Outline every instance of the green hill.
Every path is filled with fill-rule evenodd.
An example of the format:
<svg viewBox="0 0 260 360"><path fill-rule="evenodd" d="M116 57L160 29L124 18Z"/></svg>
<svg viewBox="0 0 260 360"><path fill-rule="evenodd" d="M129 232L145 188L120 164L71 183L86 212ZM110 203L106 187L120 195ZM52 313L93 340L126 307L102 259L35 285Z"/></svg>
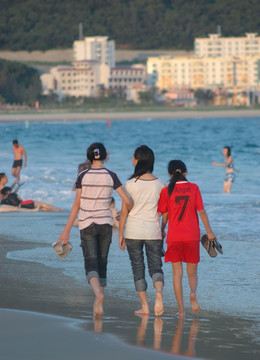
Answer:
<svg viewBox="0 0 260 360"><path fill-rule="evenodd" d="M39 98L41 90L41 84L38 72L37 71L22 64L15 62L0 60L0 103L20 103L33 104Z"/></svg>
<svg viewBox="0 0 260 360"><path fill-rule="evenodd" d="M115 40L117 47L136 49L193 49L194 37L203 37L210 33L217 31L217 26L221 24L222 36L242 36L246 32L260 32L260 0L254 0L109 0L0 0L0 50L44 50L58 48L70 48L74 40L79 38L79 23L83 23L84 36L106 35Z"/></svg>

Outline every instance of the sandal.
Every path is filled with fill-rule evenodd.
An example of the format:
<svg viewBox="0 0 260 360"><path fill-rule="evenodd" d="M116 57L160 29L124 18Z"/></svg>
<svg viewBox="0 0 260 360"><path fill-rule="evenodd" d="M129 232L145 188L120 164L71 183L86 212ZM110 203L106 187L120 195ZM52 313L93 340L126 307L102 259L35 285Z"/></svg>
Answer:
<svg viewBox="0 0 260 360"><path fill-rule="evenodd" d="M52 245L52 247L54 251L59 257L64 258L69 254L72 249L72 247L71 243L63 244L60 242L54 242Z"/></svg>
<svg viewBox="0 0 260 360"><path fill-rule="evenodd" d="M222 246L218 241L216 237L213 242L214 249L215 247L217 251L221 254L223 254Z"/></svg>
<svg viewBox="0 0 260 360"><path fill-rule="evenodd" d="M211 257L216 257L217 255L217 251L216 253L215 247L213 242L208 240L208 236L207 235L203 235L201 239L201 243Z"/></svg>

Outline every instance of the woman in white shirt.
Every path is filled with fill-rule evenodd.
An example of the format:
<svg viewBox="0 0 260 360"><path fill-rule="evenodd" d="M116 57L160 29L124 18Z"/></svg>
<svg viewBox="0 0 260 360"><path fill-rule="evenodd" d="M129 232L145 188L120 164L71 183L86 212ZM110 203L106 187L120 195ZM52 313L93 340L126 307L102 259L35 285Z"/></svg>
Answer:
<svg viewBox="0 0 260 360"><path fill-rule="evenodd" d="M127 248L133 272L136 291L137 291L142 305L141 309L135 312L136 314L149 315L149 308L146 295L147 283L145 279L144 248L145 246L149 273L152 279L156 292L154 311L156 316L162 315L163 311L163 297L164 275L162 269L162 234L160 226L160 219L157 211L157 207L161 191L166 185L152 174L154 163L154 153L148 146L142 145L135 150L132 161L135 168L134 173L126 183L125 187L133 202L133 207L129 213L125 203L123 202L120 216L119 233L119 245L121 250L125 250L125 245Z"/></svg>

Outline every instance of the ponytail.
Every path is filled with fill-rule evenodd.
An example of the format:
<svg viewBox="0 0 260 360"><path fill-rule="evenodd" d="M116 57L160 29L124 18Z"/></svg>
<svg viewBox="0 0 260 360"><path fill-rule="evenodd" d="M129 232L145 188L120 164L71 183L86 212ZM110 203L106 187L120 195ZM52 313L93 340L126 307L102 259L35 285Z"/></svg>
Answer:
<svg viewBox="0 0 260 360"><path fill-rule="evenodd" d="M134 158L138 161L135 167L134 173L131 175L129 179L137 178L135 179L137 179L144 174L148 172L152 173L153 172L154 160L154 155L153 151L149 147L145 145L141 145L135 150L134 154Z"/></svg>
<svg viewBox="0 0 260 360"><path fill-rule="evenodd" d="M170 197L174 189L175 185L177 181L187 181L186 177L182 174L188 171L185 164L180 160L171 160L168 165L168 172L171 176L172 174L168 188L168 193Z"/></svg>
<svg viewBox="0 0 260 360"><path fill-rule="evenodd" d="M87 150L87 158L90 162L92 164L94 160L104 161L105 160L107 156L107 152L105 146L101 143L100 143L97 142L90 145Z"/></svg>

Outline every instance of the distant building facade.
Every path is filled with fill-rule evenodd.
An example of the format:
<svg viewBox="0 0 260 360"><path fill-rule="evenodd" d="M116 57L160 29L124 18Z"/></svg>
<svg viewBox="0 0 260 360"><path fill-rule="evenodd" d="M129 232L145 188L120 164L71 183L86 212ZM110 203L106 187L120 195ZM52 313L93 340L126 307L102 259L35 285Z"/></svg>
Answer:
<svg viewBox="0 0 260 360"><path fill-rule="evenodd" d="M138 84L143 85L146 81L146 67L141 65L135 65L131 67L115 67L110 69L109 85L109 89L110 89L114 92L118 92L123 91L125 94L128 89L129 89L133 87Z"/></svg>
<svg viewBox="0 0 260 360"><path fill-rule="evenodd" d="M259 85L260 79L260 54L257 56L247 57L211 58L213 57L201 58L190 58L156 57L148 58L147 65L147 82L148 86L155 86L161 91L167 91L178 88L185 88L196 89L201 88L214 90L220 87L231 88L235 86L242 89L255 88Z"/></svg>
<svg viewBox="0 0 260 360"><path fill-rule="evenodd" d="M65 96L86 97L98 97L101 91L107 91L110 89L113 93L117 93L122 96L126 96L128 90L138 84L143 85L146 80L146 68L142 66L124 67L117 67L111 68L107 65L96 60L87 60L83 61L74 61L71 66L59 66L51 69L50 74L43 74L41 77L43 93L47 94L51 92L58 94L60 98Z"/></svg>
<svg viewBox="0 0 260 360"><path fill-rule="evenodd" d="M246 33L246 37L221 37L220 34L209 34L209 38L196 38L194 43L195 53L195 57L218 57L225 58L234 56L245 57L260 55L260 37L255 33Z"/></svg>
<svg viewBox="0 0 260 360"><path fill-rule="evenodd" d="M93 37L85 37L84 40L80 40L74 41L73 46L73 57L75 61L96 60L109 66L110 68L115 66L115 40L108 40L108 36L95 36Z"/></svg>

